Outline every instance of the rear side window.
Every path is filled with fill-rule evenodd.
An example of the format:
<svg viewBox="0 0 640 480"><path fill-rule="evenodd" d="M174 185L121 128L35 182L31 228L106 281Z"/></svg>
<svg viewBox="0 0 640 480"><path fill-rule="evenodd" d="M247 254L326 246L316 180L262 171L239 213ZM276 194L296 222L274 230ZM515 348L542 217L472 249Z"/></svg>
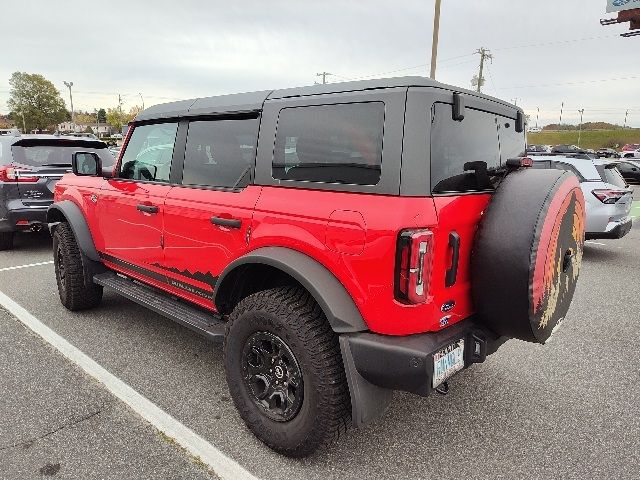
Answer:
<svg viewBox="0 0 640 480"><path fill-rule="evenodd" d="M281 110L278 123L272 173L273 179L329 183L367 185L376 185L380 181L381 171L384 121L384 103L380 102L314 106L287 108Z"/></svg>
<svg viewBox="0 0 640 480"><path fill-rule="evenodd" d="M618 170L614 165L596 165L596 168L601 177L603 182L611 184L617 187L626 187L627 183L626 182Z"/></svg>
<svg viewBox="0 0 640 480"><path fill-rule="evenodd" d="M120 178L149 181L169 182L172 158L178 123L166 123L164 124L156 124L136 126L129 140L122 158L119 175Z"/></svg>
<svg viewBox="0 0 640 480"><path fill-rule="evenodd" d="M500 167L500 151L498 133L498 125L496 115L468 108L465 111L465 117L463 121L453 121L452 116L452 106L448 104L436 103L433 108L432 117L431 144L431 185L434 193L482 191L491 187L476 172L465 170L465 164L471 162L483 162L489 171Z"/></svg>
<svg viewBox="0 0 640 480"><path fill-rule="evenodd" d="M254 164L258 129L258 119L242 119L240 120L194 121L189 124L182 184L189 185L235 188L239 186L244 180Z"/></svg>

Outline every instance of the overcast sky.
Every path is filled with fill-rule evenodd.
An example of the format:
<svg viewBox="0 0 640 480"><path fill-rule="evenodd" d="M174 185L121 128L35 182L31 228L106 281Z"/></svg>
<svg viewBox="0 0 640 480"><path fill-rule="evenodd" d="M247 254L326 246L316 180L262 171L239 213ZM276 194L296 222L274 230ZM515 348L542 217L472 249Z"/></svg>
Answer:
<svg viewBox="0 0 640 480"><path fill-rule="evenodd" d="M68 93L62 81L74 81L74 107L83 111L117 106L119 92L126 108L141 104L140 92L146 106L184 98L313 84L319 71L333 72L332 82L361 77L428 75L431 45L434 0L374 0L346 1L240 0L232 1L176 0L109 0L96 9L94 2L78 1L22 0L3 7L10 15L2 23L3 50L0 56L0 112L8 112L9 77L14 70L42 74L56 85L68 104ZM579 108L585 108L585 121L605 120L621 124L628 108L630 125L640 127L640 38L619 38L629 24L601 27L599 20L606 17L606 0L443 0L438 75L439 81L467 88L478 69L479 56L472 53L481 46L491 50L495 59L489 64L485 92L506 100L514 100L535 118L539 106L541 125L558 121L561 103L565 101L564 121L577 122Z"/></svg>

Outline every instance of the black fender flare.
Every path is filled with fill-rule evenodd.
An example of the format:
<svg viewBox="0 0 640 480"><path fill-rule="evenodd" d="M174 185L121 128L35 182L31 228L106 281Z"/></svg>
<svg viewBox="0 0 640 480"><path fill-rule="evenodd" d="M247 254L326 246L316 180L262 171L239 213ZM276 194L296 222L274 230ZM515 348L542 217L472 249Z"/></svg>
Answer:
<svg viewBox="0 0 640 480"><path fill-rule="evenodd" d="M101 260L95 246L92 236L85 218L80 208L72 200L64 200L50 205L47 211L47 220L50 232L53 234L56 226L60 223L59 214L63 216L70 225L80 249L87 258L95 262L101 262Z"/></svg>
<svg viewBox="0 0 640 480"><path fill-rule="evenodd" d="M239 258L227 266L217 281L214 296L214 303L218 304L218 295L227 275L239 266L250 264L263 264L279 269L299 282L314 298L326 316L335 333L347 333L367 331L368 328L353 300L341 282L324 266L309 256L298 251L282 247L263 247L255 250Z"/></svg>

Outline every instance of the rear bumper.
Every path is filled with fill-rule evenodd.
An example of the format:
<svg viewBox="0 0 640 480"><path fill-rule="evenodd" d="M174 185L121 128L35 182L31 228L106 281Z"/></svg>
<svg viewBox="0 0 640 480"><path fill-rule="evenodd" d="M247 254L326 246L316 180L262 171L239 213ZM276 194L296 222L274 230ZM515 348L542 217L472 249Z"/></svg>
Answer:
<svg viewBox="0 0 640 480"><path fill-rule="evenodd" d="M495 352L508 338L500 337L476 322L472 317L439 332L414 335L402 337L394 337L368 333L359 333L348 335L348 344L353 367L361 377L373 385L387 389L405 391L425 396L434 391L433 384L434 368L433 355L454 342L464 339L464 369L475 363L482 363L487 356Z"/></svg>
<svg viewBox="0 0 640 480"><path fill-rule="evenodd" d="M618 223L611 228L604 232L588 232L584 235L587 240L604 239L619 239L623 237L628 234L632 227L632 219L630 218L624 222Z"/></svg>
<svg viewBox="0 0 640 480"><path fill-rule="evenodd" d="M42 227L47 225L47 206L27 207L7 210L4 218L0 219L0 231L4 232L32 230L35 227Z"/></svg>

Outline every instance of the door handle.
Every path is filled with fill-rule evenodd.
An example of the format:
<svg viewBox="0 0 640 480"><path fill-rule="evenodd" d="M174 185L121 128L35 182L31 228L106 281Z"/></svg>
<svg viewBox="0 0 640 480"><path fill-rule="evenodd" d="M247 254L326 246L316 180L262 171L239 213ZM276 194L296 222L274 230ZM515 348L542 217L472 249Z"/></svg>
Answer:
<svg viewBox="0 0 640 480"><path fill-rule="evenodd" d="M159 210L160 209L156 206L152 205L138 204L136 208L140 211L143 212L151 214L157 214Z"/></svg>
<svg viewBox="0 0 640 480"><path fill-rule="evenodd" d="M237 229L241 228L242 222L240 219L228 218L224 218L213 216L210 220L212 224L225 227Z"/></svg>
<svg viewBox="0 0 640 480"><path fill-rule="evenodd" d="M446 271L445 284L446 287L451 287L456 283L459 260L460 242L460 236L455 232L450 232L449 237L449 241L448 245L452 250L452 260L451 267Z"/></svg>

